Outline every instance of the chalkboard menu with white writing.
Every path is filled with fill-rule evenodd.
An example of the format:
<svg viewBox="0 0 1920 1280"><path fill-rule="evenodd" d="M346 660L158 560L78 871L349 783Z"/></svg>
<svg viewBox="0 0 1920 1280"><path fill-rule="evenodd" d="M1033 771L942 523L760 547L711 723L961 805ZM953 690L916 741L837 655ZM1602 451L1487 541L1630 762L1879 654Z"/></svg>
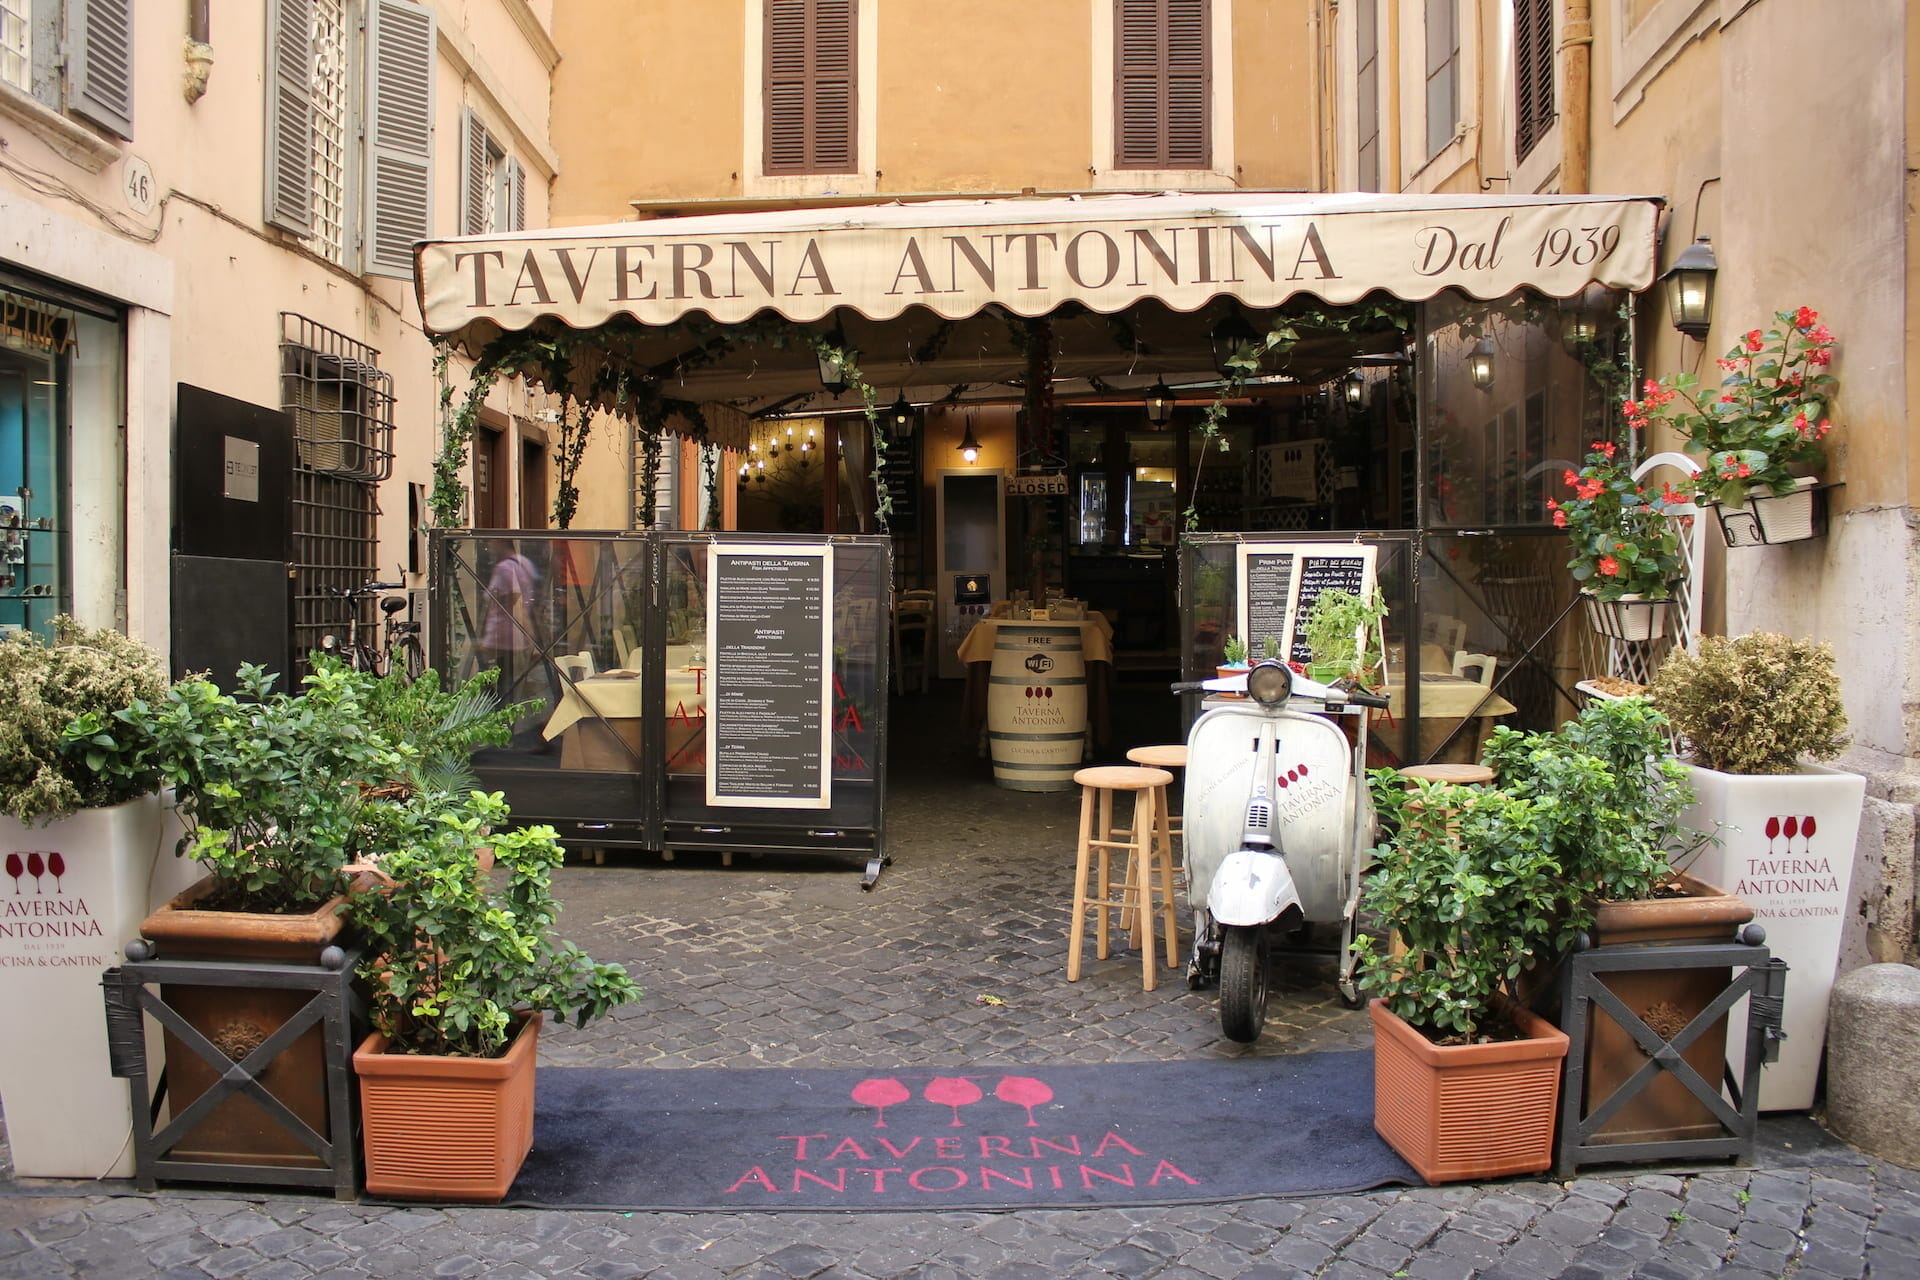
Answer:
<svg viewBox="0 0 1920 1280"><path fill-rule="evenodd" d="M1240 610L1237 633L1247 639L1250 656L1262 655L1267 638L1276 639L1281 656L1304 665L1311 657L1306 636L1306 618L1316 598L1325 590L1340 588L1364 596L1375 588L1376 547L1360 544L1304 543L1241 543L1237 550Z"/></svg>
<svg viewBox="0 0 1920 1280"><path fill-rule="evenodd" d="M1307 642L1305 622L1314 602L1324 590L1341 589L1356 595L1365 595L1370 588L1372 562L1347 554L1309 554L1301 557L1295 608L1297 620L1291 649L1287 655L1290 661L1307 662L1312 657Z"/></svg>
<svg viewBox="0 0 1920 1280"><path fill-rule="evenodd" d="M709 671L707 757L707 802L712 805L802 808L830 808L830 732L832 547L824 546L745 545L713 548L708 601Z"/></svg>

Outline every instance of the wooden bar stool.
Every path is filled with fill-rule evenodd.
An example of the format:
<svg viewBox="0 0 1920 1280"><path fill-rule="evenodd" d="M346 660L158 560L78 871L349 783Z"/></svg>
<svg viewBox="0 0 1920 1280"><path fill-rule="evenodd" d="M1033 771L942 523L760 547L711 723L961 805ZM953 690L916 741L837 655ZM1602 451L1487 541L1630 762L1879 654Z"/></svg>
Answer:
<svg viewBox="0 0 1920 1280"><path fill-rule="evenodd" d="M1187 766L1188 748L1184 743L1133 747L1127 751L1127 759L1135 765L1171 770L1182 770ZM1184 887L1186 883L1182 815L1171 810L1171 787L1164 808L1169 837L1179 841L1179 851L1172 859L1174 881L1177 886ZM1131 912L1123 913L1122 928L1132 929Z"/></svg>
<svg viewBox="0 0 1920 1280"><path fill-rule="evenodd" d="M1495 777L1494 771L1486 765L1435 763L1403 767L1396 772L1402 779L1452 783L1462 785L1479 785L1492 782Z"/></svg>
<svg viewBox="0 0 1920 1280"><path fill-rule="evenodd" d="M1178 952L1170 844L1166 820L1166 795L1173 776L1163 769L1132 766L1097 766L1078 770L1073 778L1082 788L1072 919L1069 931L1068 982L1079 981L1087 912L1096 911L1096 957L1103 960L1111 955L1109 912L1120 912L1124 922L1136 908L1142 913L1141 927L1135 931L1142 953L1144 990L1154 991L1157 979L1155 913L1163 926L1167 963L1175 963ZM1134 795L1127 827L1116 827L1114 820L1114 796L1124 792ZM1115 894L1111 854L1116 850L1125 850L1127 871Z"/></svg>

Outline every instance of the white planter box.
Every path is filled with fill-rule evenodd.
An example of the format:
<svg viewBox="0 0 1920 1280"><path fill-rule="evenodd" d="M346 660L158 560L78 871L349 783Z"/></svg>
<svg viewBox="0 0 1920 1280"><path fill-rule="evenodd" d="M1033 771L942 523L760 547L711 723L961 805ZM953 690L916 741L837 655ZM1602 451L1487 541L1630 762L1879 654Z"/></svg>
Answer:
<svg viewBox="0 0 1920 1280"><path fill-rule="evenodd" d="M1761 1073L1761 1110L1806 1110L1813 1104L1842 932L1846 917L1865 782L1862 776L1808 764L1799 773L1783 775L1733 775L1687 765L1697 799L1682 821L1705 832L1722 823L1721 844L1705 849L1691 868L1695 875L1742 897L1755 908L1755 922L1766 927L1768 949L1790 966L1784 1006L1785 1041L1778 1061ZM1737 1055L1744 1044L1744 1005L1729 1023L1729 1050Z"/></svg>
<svg viewBox="0 0 1920 1280"><path fill-rule="evenodd" d="M0 1026L0 1095L15 1172L18 1176L76 1178L132 1176L128 1084L110 1075L100 973L122 960L122 950L156 902L155 890L171 890L177 862L158 795L112 808L82 811L66 821L35 829L0 816L0 858L19 856L21 875L0 875ZM57 852L60 872L51 870Z"/></svg>

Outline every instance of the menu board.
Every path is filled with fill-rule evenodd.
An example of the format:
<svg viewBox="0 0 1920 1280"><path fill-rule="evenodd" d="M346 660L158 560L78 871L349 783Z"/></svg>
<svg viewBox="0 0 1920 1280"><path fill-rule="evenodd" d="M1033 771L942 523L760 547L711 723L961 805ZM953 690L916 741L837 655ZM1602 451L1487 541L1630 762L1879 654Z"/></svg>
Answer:
<svg viewBox="0 0 1920 1280"><path fill-rule="evenodd" d="M708 663L707 803L714 806L824 808L831 807L831 623L832 546L748 544L711 547L707 619Z"/></svg>
<svg viewBox="0 0 1920 1280"><path fill-rule="evenodd" d="M1375 588L1376 547L1355 543L1245 543L1237 546L1239 616L1238 634L1247 639L1249 656L1259 657L1269 636L1278 641L1280 654L1291 662L1307 663L1311 657L1304 623L1315 599L1325 590L1340 588L1364 596Z"/></svg>

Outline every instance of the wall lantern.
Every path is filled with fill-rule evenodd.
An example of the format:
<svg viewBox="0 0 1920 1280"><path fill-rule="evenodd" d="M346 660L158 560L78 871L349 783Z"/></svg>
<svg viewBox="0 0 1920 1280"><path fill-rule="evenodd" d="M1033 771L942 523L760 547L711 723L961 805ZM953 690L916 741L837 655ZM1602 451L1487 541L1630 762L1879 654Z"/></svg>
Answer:
<svg viewBox="0 0 1920 1280"><path fill-rule="evenodd" d="M1354 369L1343 380L1343 393L1345 404L1351 408L1360 408L1365 404L1367 387L1366 381L1358 371Z"/></svg>
<svg viewBox="0 0 1920 1280"><path fill-rule="evenodd" d="M1145 402L1145 413L1148 423L1157 427L1166 425L1170 418L1173 406L1172 392L1163 381L1158 381L1148 390Z"/></svg>
<svg viewBox="0 0 1920 1280"><path fill-rule="evenodd" d="M963 439L957 447L962 454L965 462L970 465L977 461L981 447L974 436L972 422L970 418L966 425Z"/></svg>
<svg viewBox="0 0 1920 1280"><path fill-rule="evenodd" d="M1483 391L1490 390L1494 382L1495 348L1490 337L1482 336L1472 349L1468 358L1468 373L1473 385Z"/></svg>
<svg viewBox="0 0 1920 1280"><path fill-rule="evenodd" d="M911 435L914 428L914 419L913 406L906 400L903 389L889 410L893 434L903 438Z"/></svg>
<svg viewBox="0 0 1920 1280"><path fill-rule="evenodd" d="M837 396L846 389L846 384L843 361L838 353L845 351L845 339L837 326L825 341L827 346L817 349L818 372L822 386L830 393Z"/></svg>
<svg viewBox="0 0 1920 1280"><path fill-rule="evenodd" d="M1714 280L1717 272L1717 260L1711 248L1709 237L1701 236L1682 252L1662 278L1667 284L1672 324L1680 332L1697 340L1703 340L1710 329L1713 309Z"/></svg>
<svg viewBox="0 0 1920 1280"><path fill-rule="evenodd" d="M1244 347L1258 340L1260 336L1238 312L1232 312L1220 321L1210 333L1210 340L1214 367L1224 378L1233 376L1228 362Z"/></svg>

